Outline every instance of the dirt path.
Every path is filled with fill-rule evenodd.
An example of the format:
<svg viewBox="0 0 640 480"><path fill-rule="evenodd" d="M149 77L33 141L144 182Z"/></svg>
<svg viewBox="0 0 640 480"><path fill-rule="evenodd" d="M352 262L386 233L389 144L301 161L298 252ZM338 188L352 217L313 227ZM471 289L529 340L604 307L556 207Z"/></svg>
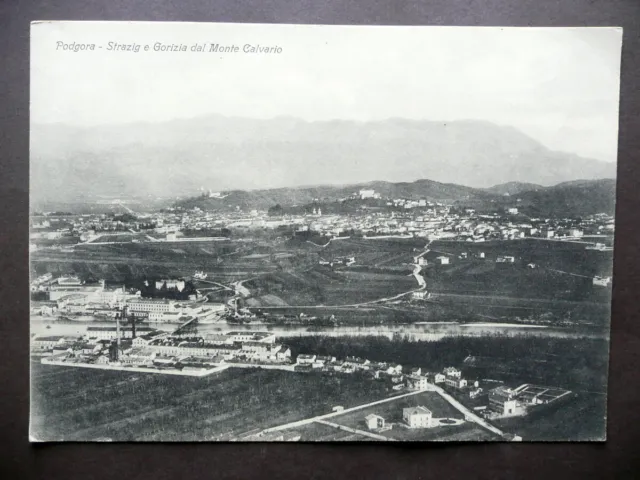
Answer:
<svg viewBox="0 0 640 480"><path fill-rule="evenodd" d="M319 420L315 423L317 423L342 430L356 434L372 438L373 439L383 441L397 441L397 440L370 432L364 431L341 425L331 422L324 420Z"/></svg>
<svg viewBox="0 0 640 480"><path fill-rule="evenodd" d="M495 434L504 437L505 433L496 427L490 424L463 405L445 391L440 387L433 385L432 388L444 399L463 414L465 418L465 420L473 422Z"/></svg>

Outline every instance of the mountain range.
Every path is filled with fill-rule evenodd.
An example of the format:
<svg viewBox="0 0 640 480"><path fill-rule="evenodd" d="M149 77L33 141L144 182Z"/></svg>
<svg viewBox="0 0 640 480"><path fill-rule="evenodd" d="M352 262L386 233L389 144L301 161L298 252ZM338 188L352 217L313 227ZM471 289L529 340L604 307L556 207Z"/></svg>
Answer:
<svg viewBox="0 0 640 480"><path fill-rule="evenodd" d="M95 127L75 127L59 124L31 125L31 201L87 201L97 196L132 197L152 196L168 198L195 194L200 189L219 191L237 189L262 191L308 185L360 184L381 179L401 185L422 177L444 184L464 185L478 189L509 182L522 182L546 186L579 179L615 178L616 165L567 153L553 151L514 128L473 120L445 122L392 119L371 122L337 121L310 122L288 117L263 120L210 115L206 117L154 123L136 123Z"/></svg>

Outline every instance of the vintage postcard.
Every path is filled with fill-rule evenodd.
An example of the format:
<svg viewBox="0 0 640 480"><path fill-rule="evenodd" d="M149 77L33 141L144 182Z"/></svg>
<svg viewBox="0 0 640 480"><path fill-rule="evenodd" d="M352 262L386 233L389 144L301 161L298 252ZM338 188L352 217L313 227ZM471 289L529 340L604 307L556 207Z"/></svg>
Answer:
<svg viewBox="0 0 640 480"><path fill-rule="evenodd" d="M494 28L103 22L34 22L31 27L30 219L31 441L180 441L605 441L622 30L618 28Z"/></svg>

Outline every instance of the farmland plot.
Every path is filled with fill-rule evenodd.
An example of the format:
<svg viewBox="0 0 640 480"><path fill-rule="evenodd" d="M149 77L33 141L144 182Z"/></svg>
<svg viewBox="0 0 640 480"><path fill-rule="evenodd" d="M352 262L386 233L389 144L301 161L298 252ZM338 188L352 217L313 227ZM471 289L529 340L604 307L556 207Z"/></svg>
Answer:
<svg viewBox="0 0 640 480"><path fill-rule="evenodd" d="M253 369L230 369L220 374L202 378L168 377L160 375L92 370L75 367L58 367L33 363L33 398L40 399L32 404L33 417L30 434L39 440L90 440L105 436L116 441L177 441L230 440L242 437L247 431L275 426L330 412L334 405L353 406L385 398L386 392L384 385L356 376L334 376Z"/></svg>

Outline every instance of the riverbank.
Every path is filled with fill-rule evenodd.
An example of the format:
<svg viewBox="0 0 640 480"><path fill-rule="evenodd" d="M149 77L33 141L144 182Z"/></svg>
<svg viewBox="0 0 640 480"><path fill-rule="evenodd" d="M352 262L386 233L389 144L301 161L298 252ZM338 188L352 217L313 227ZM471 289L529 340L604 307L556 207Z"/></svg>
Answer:
<svg viewBox="0 0 640 480"><path fill-rule="evenodd" d="M607 326L577 326L573 327L535 324L489 322L475 323L446 322L420 322L408 324L382 325L350 325L328 326L298 325L280 325L262 322L246 324L229 324L225 322L197 325L198 333L203 334L223 334L235 331L251 332L256 331L267 331L279 337L300 337L317 336L338 337L361 336L378 336L390 339L399 336L415 341L428 340L436 341L448 337L534 336L552 338L609 338L609 330ZM82 336L87 334L87 326L113 326L114 322L67 322L44 317L31 317L31 334L41 336L61 335L66 336ZM169 332L175 331L178 325L163 323L150 323L148 326Z"/></svg>
<svg viewBox="0 0 640 480"><path fill-rule="evenodd" d="M219 365L212 369L194 370L162 369L141 367L137 367L121 365L101 365L78 362L67 362L60 360L55 360L43 358L40 363L47 365L52 365L68 367L75 367L114 371L120 371L172 375L176 375L192 377L201 377L206 376L226 370L231 365Z"/></svg>

